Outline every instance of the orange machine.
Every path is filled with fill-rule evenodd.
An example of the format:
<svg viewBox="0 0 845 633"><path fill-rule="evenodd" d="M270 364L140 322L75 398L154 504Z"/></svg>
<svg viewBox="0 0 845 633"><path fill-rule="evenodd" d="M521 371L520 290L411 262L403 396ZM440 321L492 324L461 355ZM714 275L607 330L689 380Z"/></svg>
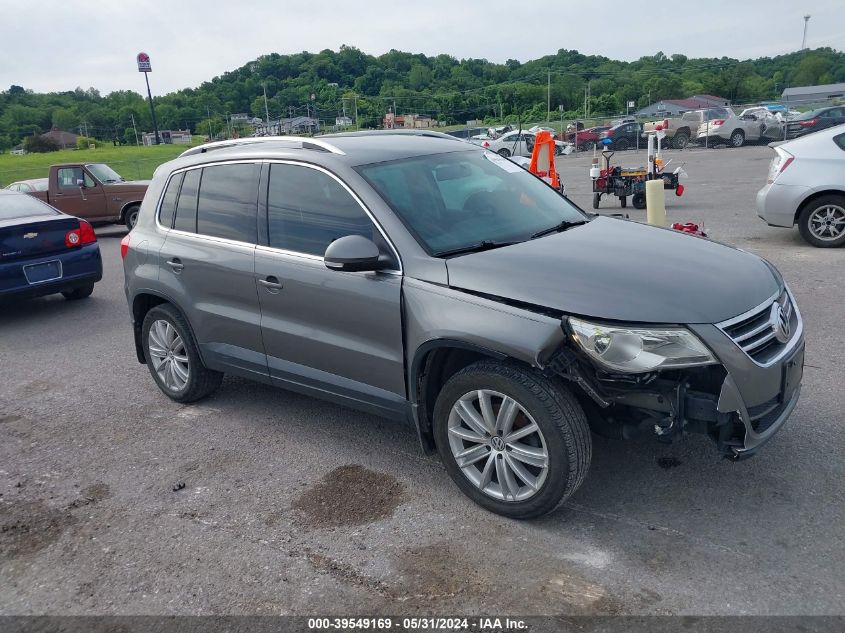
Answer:
<svg viewBox="0 0 845 633"><path fill-rule="evenodd" d="M537 132L529 166L528 171L545 180L554 188L560 190L560 183L556 169L554 160L555 154L555 142L549 131L543 130Z"/></svg>

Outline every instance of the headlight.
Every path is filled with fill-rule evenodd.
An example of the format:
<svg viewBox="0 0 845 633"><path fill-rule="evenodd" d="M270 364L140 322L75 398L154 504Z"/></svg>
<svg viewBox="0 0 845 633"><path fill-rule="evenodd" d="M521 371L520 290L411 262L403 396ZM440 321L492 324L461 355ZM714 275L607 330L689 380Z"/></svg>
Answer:
<svg viewBox="0 0 845 633"><path fill-rule="evenodd" d="M574 339L585 352L595 361L612 371L627 373L636 373L662 369L672 369L712 364L717 362L711 353L698 338L689 331L683 328L639 329L622 326L601 325L570 317L569 322Z"/></svg>

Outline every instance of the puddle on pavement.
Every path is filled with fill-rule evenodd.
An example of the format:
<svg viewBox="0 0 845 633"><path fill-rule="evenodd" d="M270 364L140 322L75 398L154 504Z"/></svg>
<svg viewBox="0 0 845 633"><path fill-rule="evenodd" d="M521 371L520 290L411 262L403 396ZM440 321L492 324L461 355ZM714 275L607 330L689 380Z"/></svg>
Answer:
<svg viewBox="0 0 845 633"><path fill-rule="evenodd" d="M318 482L304 491L293 501L292 506L297 513L296 524L317 528L361 525L390 517L404 499L405 486L391 475L374 471L359 465L346 465L337 468L328 473Z"/></svg>

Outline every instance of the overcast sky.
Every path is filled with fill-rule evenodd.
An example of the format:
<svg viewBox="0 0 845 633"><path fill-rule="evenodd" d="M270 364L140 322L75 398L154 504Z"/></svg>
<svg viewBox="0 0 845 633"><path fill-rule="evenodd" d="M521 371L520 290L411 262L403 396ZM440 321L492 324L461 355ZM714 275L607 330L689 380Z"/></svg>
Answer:
<svg viewBox="0 0 845 633"><path fill-rule="evenodd" d="M153 70L150 78L154 95L192 87L267 53L317 52L347 44L376 55L395 49L432 55L447 53L459 58L474 57L501 63L510 57L524 62L566 48L628 61L660 51L696 57L730 57L742 59L786 53L800 48L804 13L810 13L807 47L828 46L845 50L845 7L842 0L711 0L704 2L680 0L643 3L618 1L526 3L515 0L432 0L412 2L372 0L361 2L265 0L0 0L0 91L14 84L45 93L94 86L104 94L117 89L145 90L143 78L137 71L134 58L140 50L150 54ZM659 34L651 35L654 26L660 26ZM607 9L619 5L618 14Z"/></svg>

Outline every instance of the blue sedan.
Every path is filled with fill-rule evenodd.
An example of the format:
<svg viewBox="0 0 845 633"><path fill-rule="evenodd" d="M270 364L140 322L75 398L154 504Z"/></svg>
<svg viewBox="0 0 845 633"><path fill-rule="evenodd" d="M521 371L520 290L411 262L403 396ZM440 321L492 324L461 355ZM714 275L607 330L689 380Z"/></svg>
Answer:
<svg viewBox="0 0 845 633"><path fill-rule="evenodd" d="M69 300L82 299L92 294L95 283L102 278L102 261L98 243L92 226L84 220L64 214L47 204L26 194L0 190L0 298L25 298L60 293Z"/></svg>

